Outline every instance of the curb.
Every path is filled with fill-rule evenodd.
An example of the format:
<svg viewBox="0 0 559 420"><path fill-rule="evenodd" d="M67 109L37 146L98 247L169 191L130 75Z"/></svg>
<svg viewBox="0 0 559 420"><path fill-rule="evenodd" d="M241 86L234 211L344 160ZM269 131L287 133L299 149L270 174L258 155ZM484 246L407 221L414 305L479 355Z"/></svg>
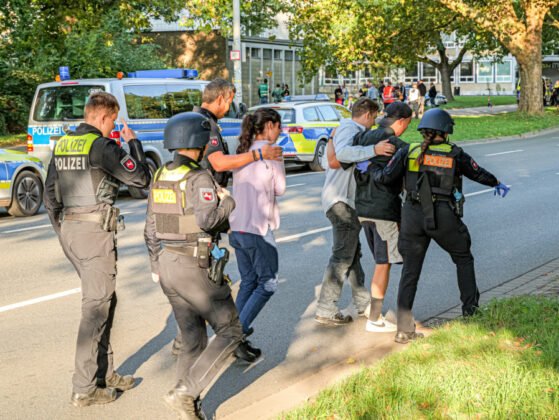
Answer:
<svg viewBox="0 0 559 420"><path fill-rule="evenodd" d="M475 140L466 140L458 141L455 143L461 147L465 145L471 145L502 142L510 141L529 138L547 134L554 134L559 133L559 126L555 126L544 129L530 132L522 133L521 134L503 137L497 137Z"/></svg>

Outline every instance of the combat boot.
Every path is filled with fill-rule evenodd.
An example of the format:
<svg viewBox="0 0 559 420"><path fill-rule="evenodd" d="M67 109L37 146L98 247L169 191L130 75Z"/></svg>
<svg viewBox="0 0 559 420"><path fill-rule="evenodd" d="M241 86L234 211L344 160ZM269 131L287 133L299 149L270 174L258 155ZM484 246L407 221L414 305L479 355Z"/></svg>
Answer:
<svg viewBox="0 0 559 420"><path fill-rule="evenodd" d="M85 394L73 393L70 402L72 406L79 407L83 407L95 404L103 404L111 402L115 400L117 395L116 389L112 388L102 388L96 387L91 393Z"/></svg>
<svg viewBox="0 0 559 420"><path fill-rule="evenodd" d="M412 332L408 333L402 331L398 331L395 337L394 341L401 344L405 344L411 341L418 339L423 338L423 334L421 333Z"/></svg>
<svg viewBox="0 0 559 420"><path fill-rule="evenodd" d="M108 378L97 378L97 386L103 388L108 387L113 388L119 391L125 391L133 388L135 382L132 375L128 375L122 376L115 372L114 372L112 376Z"/></svg>
<svg viewBox="0 0 559 420"><path fill-rule="evenodd" d="M239 344L237 348L234 351L234 356L239 359L241 359L249 363L253 363L257 358L257 356L249 350L249 344L244 338Z"/></svg>
<svg viewBox="0 0 559 420"><path fill-rule="evenodd" d="M165 405L178 413L181 420L203 420L203 417L198 416L195 399L188 395L186 386L182 380L177 383L177 385L168 394L163 397Z"/></svg>

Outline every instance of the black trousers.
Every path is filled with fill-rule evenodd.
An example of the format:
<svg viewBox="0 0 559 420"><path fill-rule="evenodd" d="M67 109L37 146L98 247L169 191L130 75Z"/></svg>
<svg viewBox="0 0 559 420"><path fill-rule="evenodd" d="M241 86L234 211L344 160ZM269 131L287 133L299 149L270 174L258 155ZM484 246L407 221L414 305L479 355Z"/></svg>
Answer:
<svg viewBox="0 0 559 420"><path fill-rule="evenodd" d="M479 305L479 291L476 284L474 266L474 259L470 251L471 239L466 226L450 207L448 202L441 201L434 203L437 226L436 230L427 230L424 226L424 219L421 206L418 202L406 201L403 207L401 227L398 246L404 261L398 293L398 331L409 332L415 332L415 325L412 312L412 308L425 255L431 239L435 240L439 246L449 253L456 266L458 282L462 304L462 311L464 315L471 315Z"/></svg>
<svg viewBox="0 0 559 420"><path fill-rule="evenodd" d="M228 285L217 286L209 279L207 270L199 268L196 258L189 257L171 252L164 248L159 260L161 269L160 282L162 288L172 306L182 338L182 344L177 362L177 380L184 380L190 397L197 398L226 364L229 357L238 345L242 337L242 328L234 302ZM206 319L215 332L215 336L208 345L206 326Z"/></svg>

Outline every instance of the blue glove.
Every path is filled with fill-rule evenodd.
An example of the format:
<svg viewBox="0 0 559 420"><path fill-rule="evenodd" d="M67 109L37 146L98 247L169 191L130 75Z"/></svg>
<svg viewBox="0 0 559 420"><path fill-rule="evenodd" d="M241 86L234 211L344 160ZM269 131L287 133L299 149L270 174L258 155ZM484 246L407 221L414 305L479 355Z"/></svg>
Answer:
<svg viewBox="0 0 559 420"><path fill-rule="evenodd" d="M218 248L217 246L214 246L211 252L211 255L215 258L213 259L218 260L221 258L225 256L225 249Z"/></svg>
<svg viewBox="0 0 559 420"><path fill-rule="evenodd" d="M359 172L363 174L364 173L368 170L367 169L371 162L369 161L363 161L357 163L356 167Z"/></svg>
<svg viewBox="0 0 559 420"><path fill-rule="evenodd" d="M498 186L495 187L494 192L494 196L498 195L503 197L504 198L508 192L509 192L510 188L500 182Z"/></svg>

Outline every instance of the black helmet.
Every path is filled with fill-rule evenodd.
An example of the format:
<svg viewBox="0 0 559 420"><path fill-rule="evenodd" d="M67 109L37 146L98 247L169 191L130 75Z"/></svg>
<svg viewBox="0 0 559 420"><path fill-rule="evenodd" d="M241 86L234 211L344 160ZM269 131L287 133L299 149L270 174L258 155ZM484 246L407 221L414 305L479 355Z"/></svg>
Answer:
<svg viewBox="0 0 559 420"><path fill-rule="evenodd" d="M417 127L418 130L425 129L431 129L440 131L444 133L451 134L453 133L454 120L448 112L444 110L435 108L427 111L423 116Z"/></svg>
<svg viewBox="0 0 559 420"><path fill-rule="evenodd" d="M211 125L207 118L198 113L192 112L184 112L175 115L168 120L164 130L164 139L163 146L170 151L183 148L193 149L198 148L203 148L209 142Z"/></svg>

